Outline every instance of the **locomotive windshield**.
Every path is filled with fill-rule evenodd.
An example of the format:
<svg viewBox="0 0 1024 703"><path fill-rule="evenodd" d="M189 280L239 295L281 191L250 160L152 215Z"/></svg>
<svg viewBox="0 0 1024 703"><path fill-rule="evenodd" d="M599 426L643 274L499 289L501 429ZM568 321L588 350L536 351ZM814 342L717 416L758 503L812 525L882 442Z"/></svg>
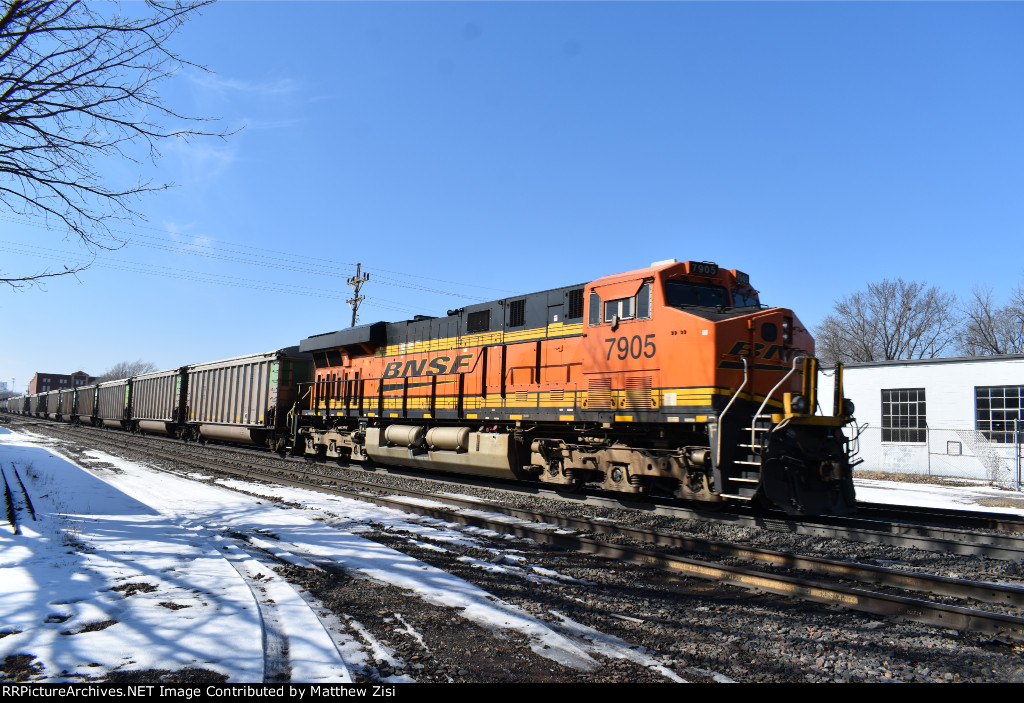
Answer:
<svg viewBox="0 0 1024 703"><path fill-rule="evenodd" d="M747 294L733 288L733 299L735 307L759 307L760 303L756 293Z"/></svg>
<svg viewBox="0 0 1024 703"><path fill-rule="evenodd" d="M679 308L694 306L700 306L713 307L730 305L728 293L724 287L716 285L703 284L674 280L666 280L664 287L666 304L672 307Z"/></svg>

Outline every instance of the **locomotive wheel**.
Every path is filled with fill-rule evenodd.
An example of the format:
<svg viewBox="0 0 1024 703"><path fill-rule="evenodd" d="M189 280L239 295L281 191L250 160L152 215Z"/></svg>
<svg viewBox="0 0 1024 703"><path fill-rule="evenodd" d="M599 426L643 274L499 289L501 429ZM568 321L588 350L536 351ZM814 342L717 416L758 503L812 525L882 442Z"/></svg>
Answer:
<svg viewBox="0 0 1024 703"><path fill-rule="evenodd" d="M585 486L584 482L581 480L576 480L575 482L571 483L553 485L557 492L571 495L581 493Z"/></svg>

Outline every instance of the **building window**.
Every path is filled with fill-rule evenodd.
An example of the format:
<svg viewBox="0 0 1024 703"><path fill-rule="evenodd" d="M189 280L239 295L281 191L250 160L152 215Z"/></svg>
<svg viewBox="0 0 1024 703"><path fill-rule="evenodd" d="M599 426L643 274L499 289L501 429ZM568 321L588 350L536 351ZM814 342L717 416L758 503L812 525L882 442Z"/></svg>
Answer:
<svg viewBox="0 0 1024 703"><path fill-rule="evenodd" d="M926 412L925 389L904 389L882 390L882 442L924 443L926 439Z"/></svg>
<svg viewBox="0 0 1024 703"><path fill-rule="evenodd" d="M516 327L524 325L525 321L525 300L519 300L515 301L511 301L509 305L509 327Z"/></svg>
<svg viewBox="0 0 1024 703"><path fill-rule="evenodd" d="M992 387L975 387L976 405L976 430L993 442L1010 444L1014 442L1015 420L1022 419L1022 398L1024 398L1024 386L996 386ZM1024 434L1024 422L1020 422L1020 431Z"/></svg>

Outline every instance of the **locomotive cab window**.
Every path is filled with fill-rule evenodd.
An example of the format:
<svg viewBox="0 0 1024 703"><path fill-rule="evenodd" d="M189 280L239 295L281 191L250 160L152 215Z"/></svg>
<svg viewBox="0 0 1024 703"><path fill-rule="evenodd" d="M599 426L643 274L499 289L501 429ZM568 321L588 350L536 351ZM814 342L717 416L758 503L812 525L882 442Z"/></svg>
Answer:
<svg viewBox="0 0 1024 703"><path fill-rule="evenodd" d="M619 320L629 320L635 318L635 299L630 297L604 302L604 322L611 322L613 317L617 316Z"/></svg>
<svg viewBox="0 0 1024 703"><path fill-rule="evenodd" d="M667 280L664 285L666 305L676 308L682 308L694 306L710 307L729 306L729 295L723 286L694 283L677 280Z"/></svg>
<svg viewBox="0 0 1024 703"><path fill-rule="evenodd" d="M637 318L642 319L650 318L651 314L651 282L645 282L641 287L636 296L636 300Z"/></svg>
<svg viewBox="0 0 1024 703"><path fill-rule="evenodd" d="M620 321L636 319L645 319L650 317L651 305L651 286L650 282L644 282L635 296L607 301L604 302L604 323L612 322L613 317L617 316Z"/></svg>
<svg viewBox="0 0 1024 703"><path fill-rule="evenodd" d="M760 307L759 299L756 293L745 293L737 289L733 289L732 293L733 297L733 303L735 307Z"/></svg>
<svg viewBox="0 0 1024 703"><path fill-rule="evenodd" d="M591 293L590 298L589 321L589 325L597 325L601 323L601 301L600 296L596 293Z"/></svg>

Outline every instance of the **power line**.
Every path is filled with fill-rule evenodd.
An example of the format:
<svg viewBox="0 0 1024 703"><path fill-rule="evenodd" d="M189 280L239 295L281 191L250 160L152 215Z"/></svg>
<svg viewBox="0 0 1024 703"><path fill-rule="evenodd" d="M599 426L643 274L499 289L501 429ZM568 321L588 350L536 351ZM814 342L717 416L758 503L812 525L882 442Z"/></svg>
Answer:
<svg viewBox="0 0 1024 703"><path fill-rule="evenodd" d="M140 274L157 275L168 278L269 292L339 300L344 300L344 295L325 292L319 288L313 288L246 279L221 274L205 273L200 274L194 271L132 261L112 262L105 260L92 262L90 266ZM66 252L22 243L0 240L8 252L39 258L50 259L54 253L66 255ZM362 298L377 307L403 312L418 312L419 308L382 298L374 296ZM91 262L85 258L70 262L76 265L83 265Z"/></svg>
<svg viewBox="0 0 1024 703"><path fill-rule="evenodd" d="M183 242L138 231L110 229L110 232L123 235L136 245L154 249L242 264L332 277L339 277L346 274L337 271L338 267L354 267L358 264L302 255L247 245L237 245L208 237L198 237L207 241L202 244ZM480 301L487 300L494 296L484 297L453 292L449 289L434 288L411 281L402 281L401 278L416 279L492 291L505 294L515 294L519 292L491 287L377 268L400 278L386 276L375 279L385 285ZM44 222L15 218L8 215L0 215L0 220L74 234L69 230L51 227ZM136 226L140 228L168 234L174 233L152 227ZM146 242L132 240L133 237L156 241ZM231 247L213 246L214 242Z"/></svg>

